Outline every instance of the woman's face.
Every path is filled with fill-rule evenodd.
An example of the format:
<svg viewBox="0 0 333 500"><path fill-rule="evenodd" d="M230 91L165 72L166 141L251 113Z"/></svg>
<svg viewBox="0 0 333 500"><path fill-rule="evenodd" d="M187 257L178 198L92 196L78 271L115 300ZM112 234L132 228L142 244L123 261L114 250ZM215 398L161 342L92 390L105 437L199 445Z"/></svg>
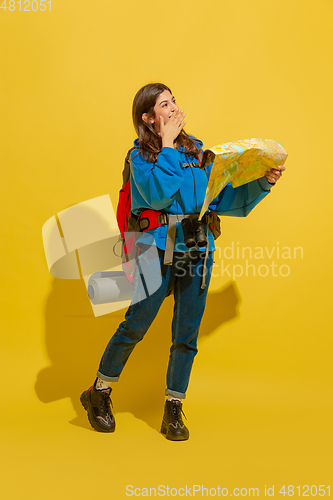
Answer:
<svg viewBox="0 0 333 500"><path fill-rule="evenodd" d="M153 125L157 133L160 131L160 117L162 117L165 125L168 122L173 113L179 111L179 109L175 101L175 99L168 90L164 90L158 97L155 104L154 108L155 116L149 120ZM148 118L146 113L142 115L143 120L146 121L144 117Z"/></svg>

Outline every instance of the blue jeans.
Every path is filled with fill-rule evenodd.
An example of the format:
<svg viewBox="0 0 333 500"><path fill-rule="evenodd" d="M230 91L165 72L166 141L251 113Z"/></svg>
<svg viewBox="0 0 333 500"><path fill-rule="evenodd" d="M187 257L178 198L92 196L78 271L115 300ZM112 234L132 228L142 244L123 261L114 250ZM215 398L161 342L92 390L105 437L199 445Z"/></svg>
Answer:
<svg viewBox="0 0 333 500"><path fill-rule="evenodd" d="M204 252L194 254L174 253L173 264L169 266L163 265L164 252L155 246L150 247L142 245L144 251L139 255L135 272L133 298L123 321L109 342L102 357L97 375L105 381L118 381L121 372L129 356L137 343L141 341L155 318L163 301L174 285L174 313L172 323L172 342L167 373L167 388L165 394L182 399L185 397L194 358L197 352L197 338L202 317L204 312L206 300L213 264L214 252L208 254L206 269L206 288L201 288L204 258Z"/></svg>

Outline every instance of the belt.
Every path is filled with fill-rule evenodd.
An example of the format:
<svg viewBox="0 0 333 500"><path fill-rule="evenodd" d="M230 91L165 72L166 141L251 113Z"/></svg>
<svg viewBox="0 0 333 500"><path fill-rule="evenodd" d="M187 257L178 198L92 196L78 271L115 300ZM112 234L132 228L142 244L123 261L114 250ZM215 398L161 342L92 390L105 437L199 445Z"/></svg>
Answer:
<svg viewBox="0 0 333 500"><path fill-rule="evenodd" d="M164 265L172 265L174 248L175 244L177 223L180 223L183 219L187 218L191 220L199 217L199 214L179 214L173 215L151 210L146 210L141 213L140 220L140 229L144 232L148 230L153 229L159 226L168 224L168 229L165 249L164 260ZM203 268L203 276L201 288L205 288L206 284L205 282L206 272L206 263L209 250L208 235L208 231L206 231L207 241L206 249ZM205 214L202 219L203 224L211 224L213 221L213 214Z"/></svg>

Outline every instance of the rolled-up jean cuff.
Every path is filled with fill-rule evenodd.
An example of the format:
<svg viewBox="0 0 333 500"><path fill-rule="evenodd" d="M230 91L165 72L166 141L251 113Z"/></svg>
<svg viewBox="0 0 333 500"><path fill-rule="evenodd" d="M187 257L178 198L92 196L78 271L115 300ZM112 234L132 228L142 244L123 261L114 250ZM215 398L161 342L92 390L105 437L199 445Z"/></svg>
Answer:
<svg viewBox="0 0 333 500"><path fill-rule="evenodd" d="M182 393L168 389L166 389L165 394L166 396L170 396L174 397L178 399L185 399L186 395L185 393Z"/></svg>
<svg viewBox="0 0 333 500"><path fill-rule="evenodd" d="M97 376L102 380L108 382L117 382L119 380L119 376L117 377L110 377L105 375L98 371L97 372Z"/></svg>

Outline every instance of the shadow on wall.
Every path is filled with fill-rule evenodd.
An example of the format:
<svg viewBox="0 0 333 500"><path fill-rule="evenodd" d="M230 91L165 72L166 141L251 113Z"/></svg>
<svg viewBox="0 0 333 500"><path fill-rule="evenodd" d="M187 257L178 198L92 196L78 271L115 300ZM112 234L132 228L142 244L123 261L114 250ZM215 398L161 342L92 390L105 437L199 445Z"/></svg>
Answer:
<svg viewBox="0 0 333 500"><path fill-rule="evenodd" d="M47 352L53 365L42 369L38 374L35 386L36 393L41 401L47 403L64 398L70 397L77 416L71 423L92 430L79 400L80 394L94 382L101 357L110 338L124 318L125 309L104 316L94 317L83 280L67 280L53 279L52 290L46 302L45 316L46 330L45 339ZM171 342L171 325L174 301L172 296L165 300L155 320L142 342L137 345L130 357L121 375L119 382L113 385L114 389L112 395L115 406L115 415L119 412L129 412L155 429L159 430L163 410L166 372ZM239 315L238 310L241 300L235 283L231 282L217 292L209 293L199 336L199 351L200 349L200 337L212 334L216 328Z"/></svg>

